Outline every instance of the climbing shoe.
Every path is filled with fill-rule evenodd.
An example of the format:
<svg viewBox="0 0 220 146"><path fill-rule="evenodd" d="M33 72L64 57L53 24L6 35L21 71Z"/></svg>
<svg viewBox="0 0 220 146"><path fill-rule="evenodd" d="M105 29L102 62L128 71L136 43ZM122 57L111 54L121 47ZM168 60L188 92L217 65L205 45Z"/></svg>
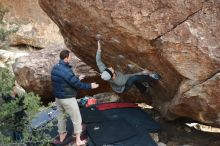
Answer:
<svg viewBox="0 0 220 146"><path fill-rule="evenodd" d="M154 79L157 80L161 79L161 76L157 73L151 73L149 76Z"/></svg>

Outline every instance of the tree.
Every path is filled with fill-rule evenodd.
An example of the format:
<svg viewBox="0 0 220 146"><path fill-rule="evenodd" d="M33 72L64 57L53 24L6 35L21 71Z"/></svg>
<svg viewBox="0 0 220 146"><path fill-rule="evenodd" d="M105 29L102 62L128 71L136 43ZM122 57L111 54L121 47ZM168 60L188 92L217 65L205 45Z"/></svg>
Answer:
<svg viewBox="0 0 220 146"><path fill-rule="evenodd" d="M0 144L12 143L16 142L25 143L29 142L34 143L39 143L41 140L40 145L47 145L51 138L49 135L44 133L43 130L46 129L50 130L50 125L40 128L34 131L30 128L31 122L34 117L39 111L40 109L45 108L40 101L40 97L33 93L26 93L23 95L18 95L15 97L11 97L12 93L15 86L15 80L14 76L10 70L6 68L0 68L0 105L1 103L0 109ZM1 3L0 5L0 48L5 49L8 45L6 38L12 33L15 33L18 29L18 27L11 29L6 29L6 25L3 21L4 16L7 12L6 7L5 9ZM19 137L20 138L15 138L15 135ZM34 133L38 133L37 135Z"/></svg>
<svg viewBox="0 0 220 146"><path fill-rule="evenodd" d="M1 95L3 93L7 94L11 94L11 92L13 89L15 83L15 79L13 75L9 70L10 69L4 68L0 68L0 91Z"/></svg>
<svg viewBox="0 0 220 146"><path fill-rule="evenodd" d="M50 125L40 128L34 131L30 129L31 122L34 117L39 111L41 109L46 107L41 106L40 97L36 95L33 93L25 93L24 95L13 97L10 96L13 90L15 80L13 74L6 68L1 68L0 71L0 98L10 98L10 100L5 100L5 102L1 104L0 109L0 143L7 143L20 142L25 143L28 141L33 142L31 143L37 142L42 144L40 145L45 145L49 143L50 140L51 142L51 138L48 134L44 133L44 129L46 129L50 130ZM12 134L17 134L18 138L19 139L13 139ZM34 133L38 133L37 135Z"/></svg>

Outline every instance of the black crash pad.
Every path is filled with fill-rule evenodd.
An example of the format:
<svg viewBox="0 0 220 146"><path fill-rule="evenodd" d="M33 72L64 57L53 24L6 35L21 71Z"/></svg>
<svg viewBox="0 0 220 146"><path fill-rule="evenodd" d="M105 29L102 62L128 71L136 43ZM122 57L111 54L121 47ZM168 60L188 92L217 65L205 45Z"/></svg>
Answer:
<svg viewBox="0 0 220 146"><path fill-rule="evenodd" d="M153 139L149 136L150 135L146 133L144 134L139 134L135 136L128 139L124 140L123 141L112 144L107 144L110 146L157 146L157 145ZM87 145L88 146L96 146L92 140L90 138ZM105 146L107 145L102 145Z"/></svg>
<svg viewBox="0 0 220 146"><path fill-rule="evenodd" d="M115 109L107 110L103 111L104 115L109 119L113 120L115 119L122 118L126 120L140 132L145 132L143 133L152 132L157 132L161 130L161 126L150 116L140 108L123 108L121 109Z"/></svg>
<svg viewBox="0 0 220 146"><path fill-rule="evenodd" d="M90 123L102 122L110 120L104 115L104 113L103 112L99 110L95 107L91 107L87 108L81 108L80 110L82 118L83 123L87 124Z"/></svg>
<svg viewBox="0 0 220 146"><path fill-rule="evenodd" d="M114 120L123 118L124 119L134 127L138 133L137 135L128 139L118 142L109 144L109 145L114 146L157 146L157 145L154 141L149 135L148 133L151 132L157 132L161 130L161 128L159 124L154 120L145 112L140 108L122 108L120 109L111 109L102 111L105 116L109 119ZM89 146L98 146L91 140L89 140L88 145Z"/></svg>
<svg viewBox="0 0 220 146"><path fill-rule="evenodd" d="M116 120L112 120L99 123L95 123L87 125L87 129L88 135L92 140L95 144L97 146L101 146L106 144L111 144L125 140L135 136L136 134L137 136L137 132L135 128L125 120L123 119L114 119Z"/></svg>

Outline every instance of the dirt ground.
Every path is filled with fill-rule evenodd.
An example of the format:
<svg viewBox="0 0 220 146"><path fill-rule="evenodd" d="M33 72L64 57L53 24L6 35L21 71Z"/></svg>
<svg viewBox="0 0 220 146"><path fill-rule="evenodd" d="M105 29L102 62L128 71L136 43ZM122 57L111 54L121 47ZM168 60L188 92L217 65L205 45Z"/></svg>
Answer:
<svg viewBox="0 0 220 146"><path fill-rule="evenodd" d="M158 122L159 122L162 128L162 130L158 133L158 137L156 138L160 141L156 143L160 143L160 142L166 145L167 146L220 146L220 133L215 133L205 132L198 130L194 128L188 127L190 126L185 125L186 121L190 121L186 119L180 119L173 121L167 121L166 119L162 118L160 114L156 111L155 110L145 109L145 111L149 114Z"/></svg>

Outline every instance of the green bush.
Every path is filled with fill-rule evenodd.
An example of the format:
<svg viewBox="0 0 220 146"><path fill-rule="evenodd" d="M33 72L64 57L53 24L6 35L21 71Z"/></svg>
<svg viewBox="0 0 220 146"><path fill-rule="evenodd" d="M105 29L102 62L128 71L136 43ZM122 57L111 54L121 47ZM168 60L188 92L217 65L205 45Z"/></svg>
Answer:
<svg viewBox="0 0 220 146"><path fill-rule="evenodd" d="M0 97L2 93L7 94L11 94L11 92L13 89L15 81L15 79L12 73L6 68L0 68Z"/></svg>
<svg viewBox="0 0 220 146"><path fill-rule="evenodd" d="M10 135L6 134L10 131L13 132L18 132L22 133L22 139L18 142L26 143L27 141L36 142L40 141L43 145L47 145L51 139L50 135L45 134L43 130L46 129L50 130L51 126L52 125L48 125L42 128L40 128L34 131L30 130L31 128L30 129L31 122L34 117L39 111L41 109L46 107L43 107L40 101L40 97L37 95L33 93L25 93L25 94L14 98L14 99L7 102L2 103L0 107L0 143L14 143L14 142ZM4 68L0 68L0 90L1 96L4 95L11 95L14 86L14 82L15 80L13 76L8 69ZM19 112L24 115L23 116L19 118L15 114Z"/></svg>

